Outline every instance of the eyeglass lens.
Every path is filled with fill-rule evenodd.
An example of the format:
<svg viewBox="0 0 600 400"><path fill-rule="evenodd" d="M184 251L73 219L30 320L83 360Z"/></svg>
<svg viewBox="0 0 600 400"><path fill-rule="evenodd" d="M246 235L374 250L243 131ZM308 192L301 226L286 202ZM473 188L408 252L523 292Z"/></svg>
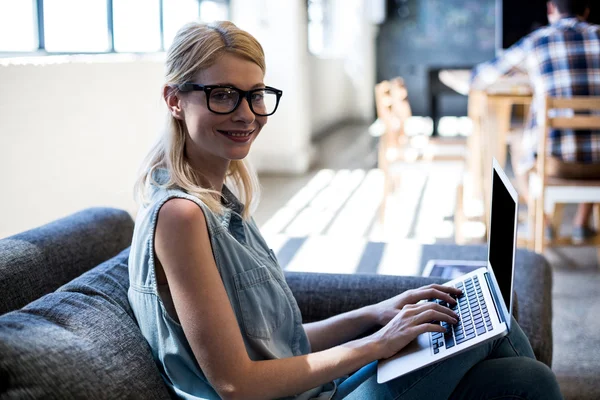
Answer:
<svg viewBox="0 0 600 400"><path fill-rule="evenodd" d="M226 88L216 88L211 91L209 98L209 106L211 110L221 113L228 113L234 110L239 100L240 94L234 90ZM250 105L252 110L257 114L265 115L273 113L277 105L277 97L276 93L268 89L252 91L250 95Z"/></svg>

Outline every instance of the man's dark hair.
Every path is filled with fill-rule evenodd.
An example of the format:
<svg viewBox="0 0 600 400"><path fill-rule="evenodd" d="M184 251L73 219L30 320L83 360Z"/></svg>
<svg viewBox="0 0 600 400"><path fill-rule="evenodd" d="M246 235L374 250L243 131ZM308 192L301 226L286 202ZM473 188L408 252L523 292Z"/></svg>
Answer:
<svg viewBox="0 0 600 400"><path fill-rule="evenodd" d="M591 5L589 0L550 0L558 9L561 14L564 14L578 16L584 15L587 8Z"/></svg>

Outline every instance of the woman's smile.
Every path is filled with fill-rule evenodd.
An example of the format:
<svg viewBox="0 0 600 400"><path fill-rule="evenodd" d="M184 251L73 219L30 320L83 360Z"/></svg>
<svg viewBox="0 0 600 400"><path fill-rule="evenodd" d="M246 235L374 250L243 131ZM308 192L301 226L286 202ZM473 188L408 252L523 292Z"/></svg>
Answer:
<svg viewBox="0 0 600 400"><path fill-rule="evenodd" d="M252 135L255 131L255 128L250 130L218 130L216 131L233 141L240 143L244 143L249 141L252 137Z"/></svg>

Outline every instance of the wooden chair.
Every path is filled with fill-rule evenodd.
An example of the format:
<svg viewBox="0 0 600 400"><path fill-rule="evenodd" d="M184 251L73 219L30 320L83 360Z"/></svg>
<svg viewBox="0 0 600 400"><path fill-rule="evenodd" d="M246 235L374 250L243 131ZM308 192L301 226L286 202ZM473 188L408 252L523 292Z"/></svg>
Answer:
<svg viewBox="0 0 600 400"><path fill-rule="evenodd" d="M536 171L530 174L528 214L530 234L530 247L539 253L543 252L546 245L550 246L573 245L570 239L558 236L562 215L562 205L568 203L600 203L600 178L596 180L578 180L550 177L546 176L547 140L550 129L600 129L600 97L586 97L558 98L546 97L543 110L541 110L543 121L540 127L543 133L539 141L536 166ZM552 227L555 233L555 239L546 241L544 237L545 226L544 213L552 217ZM559 109L573 110L572 116L551 117L551 110L561 110ZM582 245L600 245L600 234ZM595 219L597 224L600 216L597 204L595 204ZM587 115L578 115L576 111L587 111Z"/></svg>
<svg viewBox="0 0 600 400"><path fill-rule="evenodd" d="M442 161L457 161L465 163L467 152L464 139L439 139L426 137L422 135L418 137L411 137L406 134L406 123L413 114L408 100L408 93L402 78L398 77L391 80L382 81L375 86L375 100L378 119L382 121L386 131L380 138L378 153L378 166L383 171L384 179L384 190L382 202L380 209L380 220L383 221L388 197L396 189L398 177L394 170L403 164ZM463 188L461 179L458 186L456 196L455 225L462 216ZM460 235L457 228L456 238L460 241Z"/></svg>
<svg viewBox="0 0 600 400"><path fill-rule="evenodd" d="M405 127L407 120L413 115L407 99L407 91L404 85L402 78L394 78L396 79L382 81L375 86L375 98L377 114L378 118L382 121L385 128L384 134L380 138L378 153L378 166L383 171L386 178L385 191L386 195L391 188L389 180L390 177L389 170L390 165L394 162L401 161L413 161L417 159L416 154L413 156L406 154L411 150L409 147L409 139L406 134Z"/></svg>

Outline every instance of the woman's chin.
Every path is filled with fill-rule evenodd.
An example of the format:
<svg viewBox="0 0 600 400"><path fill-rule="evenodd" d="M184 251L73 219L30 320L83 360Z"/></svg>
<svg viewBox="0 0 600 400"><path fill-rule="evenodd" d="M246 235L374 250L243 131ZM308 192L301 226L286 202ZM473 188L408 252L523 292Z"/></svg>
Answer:
<svg viewBox="0 0 600 400"><path fill-rule="evenodd" d="M249 152L249 148L248 150L242 151L233 151L229 153L227 158L231 161L239 161L244 159L248 156Z"/></svg>

